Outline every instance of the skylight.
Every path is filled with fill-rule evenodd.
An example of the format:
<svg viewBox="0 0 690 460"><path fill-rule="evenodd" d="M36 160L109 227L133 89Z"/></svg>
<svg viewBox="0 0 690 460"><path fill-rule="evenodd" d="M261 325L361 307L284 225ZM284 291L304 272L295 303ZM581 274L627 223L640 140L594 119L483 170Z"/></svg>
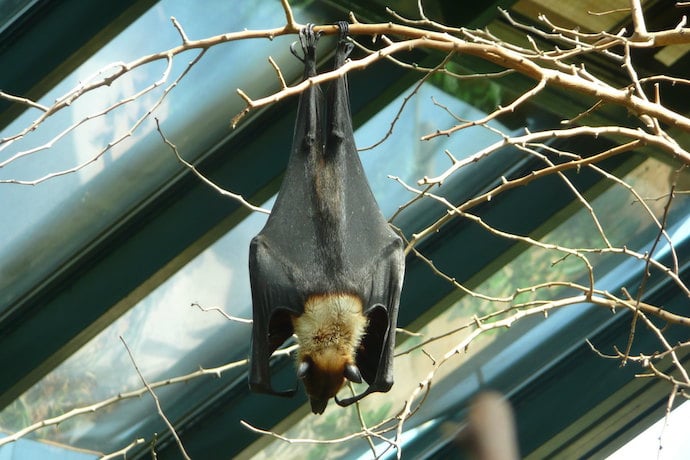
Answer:
<svg viewBox="0 0 690 460"><path fill-rule="evenodd" d="M3 231L3 244L0 249L0 313L40 280L44 279L69 260L75 253L115 224L145 197L155 196L169 179L183 169L162 143L152 116L138 123L151 108L187 160L194 160L214 146L218 139L232 134L228 127L229 120L243 108L243 102L234 91L239 87L256 94L268 93L278 84L275 78L252 78L259 73L272 71L268 63L243 58L258 42L245 41L215 48L191 70L190 74L162 100L163 93L187 67L193 53L177 56L169 70L165 61L158 61L136 69L112 85L89 94L54 116L16 142L3 144L0 153L0 185L4 206L0 221ZM42 98L40 102L48 105L75 87L113 72L118 67L114 63L131 61L144 55L174 47L181 39L169 19L174 15L192 38L248 27L263 27L277 21L282 12L278 2L262 2L252 9L237 8L230 3L218 1L203 8L192 8L184 1L169 0L158 3ZM283 63L286 77L300 75L298 63L289 53L289 39L260 43L262 51ZM2 137L14 135L32 123L40 115L36 109L29 109L3 130ZM147 91L144 95L111 111L105 116L96 116L104 109L141 91ZM49 175L78 168L77 172L40 182ZM2 184L10 181L41 185L36 187ZM72 125L89 116L88 121L63 134ZM22 153L37 147L44 147L30 156Z"/></svg>
<svg viewBox="0 0 690 460"><path fill-rule="evenodd" d="M659 420L608 457L608 460L640 460L652 458L659 458L665 460L683 460L690 451L690 441L687 436L687 421L690 417L690 402L685 402L676 408L667 416L665 415Z"/></svg>
<svg viewBox="0 0 690 460"><path fill-rule="evenodd" d="M256 458L324 456L395 456L391 443L374 436L336 444L289 443L250 432L239 420L290 438L332 440L394 416L418 387L431 390L398 439L407 457L448 446L464 422L468 399L484 388L498 386L530 419L529 451L536 458L584 448L600 453L625 428L615 424L592 442L601 420L611 421L610 404L638 408L616 384L584 397L587 403L573 404L555 373L577 367L577 386L592 375L583 355L597 355L583 339L609 337L602 354L619 346L621 323L627 336L630 326L623 300L614 312L583 299L567 308L529 312L529 307L583 290L589 275L580 254L592 265L593 288L623 298L630 287L646 299L673 284L673 274L653 273L641 284L649 251L667 266L672 249L654 221L661 218L678 252L690 249L690 195L682 193L667 201L671 181L686 189L690 175L671 160L640 148L606 158L602 171L593 172L587 156L606 147L611 138L557 137L526 152L518 142L460 170L429 192L460 204L500 183L509 187L469 210L509 234L484 229L472 217L427 196L407 206L420 177L439 175L454 161L504 139L515 125L550 130L560 103L568 103L566 112L580 109L550 84L539 94L502 119L511 126L476 126L420 143L419 136L456 125L458 119L477 120L485 114L431 83L453 92L432 76L420 88L410 87L355 132L363 164L380 207L406 237L426 228L408 256L406 288L398 338L395 385L389 393L369 395L358 407L342 408L331 403L323 417L308 416L302 393L289 400L249 393L247 386L251 304L247 265L248 245L267 219L211 192L177 161L156 130L154 116L188 162L200 164L208 175L233 169L234 179L218 173L219 183L231 190L243 180L256 182L245 197L269 210L290 143L293 98L252 114L234 131L227 126L246 103L234 91L239 87L253 97L274 93L281 83L265 57L275 58L289 85L301 76L301 63L289 53L293 36L264 40L246 40L214 46L192 67L197 50L142 66L114 84L86 96L14 142L0 143L0 225L4 236L0 252L0 339L0 353L11 369L2 377L4 409L0 413L0 460L10 456L87 459L125 449L134 457L153 447L163 453L174 443L142 380L154 386L163 411L194 450L225 448ZM192 40L234 30L283 26L283 11L278 1L265 1L244 9L226 0L213 0L203 8L182 0L162 0L38 101L46 106L71 89L117 70L119 63L176 46L182 38L169 19L174 15ZM357 121L383 105L376 83L388 82L383 60L351 76ZM330 23L333 2L304 2L293 8L299 22ZM524 83L518 73L502 73L483 79L501 94L486 105L506 104L514 95L508 84ZM531 162L560 163L573 151L582 155L577 167L538 177ZM298 385L291 361L284 352L272 362L282 385ZM19 132L40 115L29 108L0 132L2 140ZM541 418L562 402L570 412L561 426L540 426ZM471 56L452 55L447 66L476 73ZM423 55L419 65L438 60L434 50L412 50ZM676 293L651 304L676 309ZM2 444L27 426L32 433L13 443ZM491 323L526 315L508 329ZM396 92L414 71L393 78ZM618 124L615 111L600 113L606 123ZM672 324L664 324L663 333L681 342ZM443 225L427 227L440 215L452 217ZM529 404L538 399L548 402L535 412ZM675 275L688 273L685 257ZM469 344L468 336L482 328L487 329ZM202 224L214 205L222 210ZM381 79L360 81L369 71ZM634 339L636 348L644 339L645 329ZM196 199L201 188L212 199ZM616 375L633 374L631 364ZM29 348L43 339L41 352ZM619 363L599 359L614 369Z"/></svg>

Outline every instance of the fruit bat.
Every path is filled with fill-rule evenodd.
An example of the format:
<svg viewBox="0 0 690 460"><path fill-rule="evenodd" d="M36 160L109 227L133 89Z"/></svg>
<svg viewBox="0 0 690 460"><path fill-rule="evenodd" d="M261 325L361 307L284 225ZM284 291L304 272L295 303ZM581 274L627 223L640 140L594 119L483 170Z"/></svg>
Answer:
<svg viewBox="0 0 690 460"><path fill-rule="evenodd" d="M399 300L404 271L402 242L381 214L367 181L355 147L346 79L341 75L328 89L325 104L319 84L311 84L300 96L291 155L277 199L266 224L250 245L249 266L253 308L253 322L249 382L252 391L287 396L293 395L295 390L277 391L272 388L269 361L272 352L295 333L299 346L296 361L296 375L304 384L313 413L323 413L328 402L349 381L368 384L368 388L357 396L335 402L345 407L373 392L387 392L393 384L393 357ZM305 80L316 75L316 44L319 36L309 26L300 31L299 40L302 48ZM353 46L347 40L347 23L338 23L340 36L335 55L335 69L343 65Z"/></svg>

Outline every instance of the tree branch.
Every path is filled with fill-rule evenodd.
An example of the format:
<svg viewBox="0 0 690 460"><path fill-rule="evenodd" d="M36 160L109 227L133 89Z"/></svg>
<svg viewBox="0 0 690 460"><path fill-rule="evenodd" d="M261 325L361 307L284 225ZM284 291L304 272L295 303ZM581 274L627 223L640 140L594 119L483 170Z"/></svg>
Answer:
<svg viewBox="0 0 690 460"><path fill-rule="evenodd" d="M159 400L152 387L148 383L141 372L129 347L123 337L119 336L129 356L135 370L147 391L152 397L156 406L158 413L165 423L175 440L183 457L187 460L191 460L183 445L172 424L166 416L162 408Z"/></svg>

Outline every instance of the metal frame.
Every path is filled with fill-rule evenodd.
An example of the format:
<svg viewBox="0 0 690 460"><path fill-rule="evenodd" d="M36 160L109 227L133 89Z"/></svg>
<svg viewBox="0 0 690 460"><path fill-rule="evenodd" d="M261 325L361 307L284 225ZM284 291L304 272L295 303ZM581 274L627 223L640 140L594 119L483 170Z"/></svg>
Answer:
<svg viewBox="0 0 690 460"><path fill-rule="evenodd" d="M52 368L134 304L162 280L247 215L245 210L200 183L190 172L174 178L160 194L146 198L129 216L11 308L13 312L0 321L0 362L6 363L0 377L0 408L7 405ZM595 357L584 344L564 351L546 367L538 368L510 398L516 409L523 455L545 457L577 451L581 439L592 440L590 454L602 453L628 436L629 429L658 411L668 390L662 386L633 382L634 370ZM152 0L100 3L72 0L64 2L38 2L36 13L19 27L7 30L4 35L17 37L0 49L0 63L5 71L0 82L0 88L33 95L56 74L50 71L65 60L72 66L83 45L94 46L136 14L153 4ZM302 394L290 400L250 394L244 380L229 382L222 379L210 384L214 396L200 404L194 400L168 411L186 448L193 458L233 457L258 436L235 428L246 413L251 412L255 421L270 427L306 402ZM287 160L285 140L291 138L295 100L263 112L238 134L207 155L198 168L219 184L232 184L233 190L258 202L276 192ZM521 248L490 235L467 222L455 220L420 247L439 266L452 268L457 281L466 282L487 269L509 251L514 256ZM498 198L477 210L484 219L521 234L530 234L571 203L570 194L556 192L565 186L554 178L546 178ZM350 76L353 114L358 125L418 77L384 61L376 67ZM400 310L400 325L405 327L454 291L417 258L409 257L407 263L406 281ZM529 170L530 162L506 163L499 157L467 169L446 185L460 199L487 188L493 178ZM411 447L409 453L434 458L456 458L451 440L434 431ZM441 212L433 203L424 203L401 217L400 226L413 230ZM602 345L620 340L628 324L622 315L603 330L592 331ZM630 421L601 432L598 425L612 412L606 403L615 400L617 411L627 407ZM50 59L41 60L27 52L31 43L44 36L60 37L46 42L56 46L46 51ZM287 387L295 380L290 361L284 359L276 363L278 386ZM179 458L176 444L163 434L157 444L159 458ZM584 171L572 178L581 191L599 187L601 179ZM679 300L661 284L649 298L657 303L672 304ZM565 397L570 403L560 413L561 425L541 423ZM568 398L586 385L594 374L602 384L588 389L586 402ZM637 164L638 157L612 160L612 167L629 168ZM0 102L0 124L16 113ZM474 15L486 24L487 11L497 6L492 3ZM527 213L516 214L516 203L534 203ZM506 381L493 382L494 387L506 387L515 374L505 374ZM682 260L688 260L688 245L678 249ZM462 421L462 409L448 418ZM26 73L36 77L30 80L21 80Z"/></svg>

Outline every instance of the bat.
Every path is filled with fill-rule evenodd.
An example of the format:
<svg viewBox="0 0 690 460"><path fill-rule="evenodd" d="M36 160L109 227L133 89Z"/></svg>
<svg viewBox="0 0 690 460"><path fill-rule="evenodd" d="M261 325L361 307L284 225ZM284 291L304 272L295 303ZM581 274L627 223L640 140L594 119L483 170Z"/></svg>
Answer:
<svg viewBox="0 0 690 460"><path fill-rule="evenodd" d="M303 382L313 413L322 414L331 397L340 405L347 406L374 392L387 392L393 384L393 357L398 309L404 273L404 258L401 239L384 219L368 184L355 146L346 78L342 75L331 84L324 99L319 85L311 84L300 96L291 154L279 193L267 223L250 244L249 265L253 307L253 322L249 382L251 391L291 397L296 390L273 390L269 362L272 352L295 333L299 347L296 358L296 375ZM319 37L310 25L300 31L299 40L302 48L305 80L316 75L316 44ZM347 22L340 22L340 36L335 55L335 68L341 68L353 47L347 40ZM368 384L367 390L341 401L335 396L347 381Z"/></svg>

